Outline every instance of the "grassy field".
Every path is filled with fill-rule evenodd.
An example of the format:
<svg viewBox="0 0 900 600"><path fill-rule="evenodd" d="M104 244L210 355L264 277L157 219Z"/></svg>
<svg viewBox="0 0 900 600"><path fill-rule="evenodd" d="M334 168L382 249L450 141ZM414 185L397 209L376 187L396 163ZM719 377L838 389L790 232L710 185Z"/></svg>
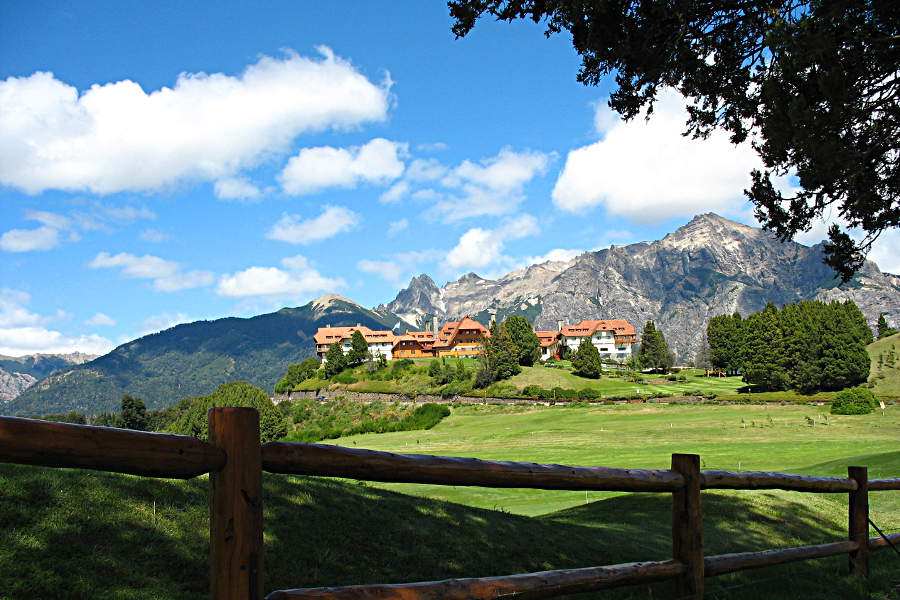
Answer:
<svg viewBox="0 0 900 600"><path fill-rule="evenodd" d="M422 580L500 574L671 557L670 538L671 500L667 494L611 494L364 484L339 480L265 475L264 489L267 590L291 587ZM900 405L862 417L834 417L813 406L622 406L577 407L461 407L432 430L359 436L338 440L341 445L398 451L575 464L666 468L672 452L700 452L704 469L761 469L824 475L845 475L847 464L868 465L871 478L900 475ZM205 598L208 525L205 477L185 482L0 464L0 599L61 597L72 598ZM833 541L846 536L846 495L817 495L777 491L723 492L704 493L705 548L711 554ZM822 598L834 599L895 598L900 579L900 559L888 550L873 554L873 577L864 585L846 577L846 556L740 573L708 580L708 597L723 600ZM872 519L888 532L900 531L900 492L879 492L872 494ZM612 591L580 598L669 598L667 583Z"/></svg>
<svg viewBox="0 0 900 600"><path fill-rule="evenodd" d="M869 380L875 384L873 391L878 395L887 396L900 396L900 333L877 341L867 347L872 363L871 374ZM890 363L889 353L893 350L895 358L893 367Z"/></svg>

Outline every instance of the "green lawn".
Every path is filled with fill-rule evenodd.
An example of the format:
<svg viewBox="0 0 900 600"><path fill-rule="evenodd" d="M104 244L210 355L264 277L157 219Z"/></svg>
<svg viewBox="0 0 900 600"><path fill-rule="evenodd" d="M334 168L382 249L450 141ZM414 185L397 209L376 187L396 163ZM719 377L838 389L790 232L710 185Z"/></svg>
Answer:
<svg viewBox="0 0 900 600"><path fill-rule="evenodd" d="M613 494L381 485L307 477L265 475L264 482L266 589L482 576L670 558L671 498L666 494ZM847 464L869 465L871 478L900 475L900 405L863 417L826 417L817 406L678 406L625 405L582 408L473 406L460 408L432 430L339 439L341 445L400 451L575 464L666 468L671 452L700 452L704 469L768 469L811 474L845 475ZM157 480L76 470L56 470L0 464L0 599L48 598L205 599L208 521L205 477L188 481ZM846 536L846 495L821 495L774 491L742 492L715 491L703 495L706 553L713 554L834 541ZM899 583L896 555L885 549L874 555L871 581L863 586L846 577L846 556L739 573L707 581L709 599L739 600L815 598L888 600ZM900 492L872 493L872 519L888 532L900 531ZM671 587L664 583L581 596L577 598L671 598Z"/></svg>
<svg viewBox="0 0 900 600"><path fill-rule="evenodd" d="M596 405L578 408L564 406L540 407L465 406L453 409L452 415L430 430L342 438L333 442L339 445L409 453L468 456L488 459L639 468L668 468L671 453L687 452L701 454L703 469L768 470L815 475L846 476L846 465L869 465L871 478L900 476L900 405L888 406L886 411L862 416L828 415L828 406L760 405L688 406L643 404L639 405ZM377 484L388 489L486 508L494 508L525 515L540 515L616 495L612 493L470 488L397 484ZM900 530L900 494L886 494L873 505L888 525Z"/></svg>
<svg viewBox="0 0 900 600"><path fill-rule="evenodd" d="M875 383L874 392L879 396L900 396L900 333L877 341L867 347L871 360L872 365L869 381ZM889 364L891 350L894 354L894 365Z"/></svg>

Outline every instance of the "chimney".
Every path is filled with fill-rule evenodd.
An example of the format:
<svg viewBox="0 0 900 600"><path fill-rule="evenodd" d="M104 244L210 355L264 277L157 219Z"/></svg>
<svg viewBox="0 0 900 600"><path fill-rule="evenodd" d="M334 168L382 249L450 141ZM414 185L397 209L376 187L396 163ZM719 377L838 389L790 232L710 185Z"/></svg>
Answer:
<svg viewBox="0 0 900 600"><path fill-rule="evenodd" d="M360 328L361 327L361 323L357 323L356 326L358 328Z"/></svg>
<svg viewBox="0 0 900 600"><path fill-rule="evenodd" d="M488 311L490 315L489 324L489 328L493 327L496 321L496 316L497 310L493 308L489 309L488 310Z"/></svg>
<svg viewBox="0 0 900 600"><path fill-rule="evenodd" d="M436 336L438 332L438 320L437 316L433 316L432 321L432 328L433 332Z"/></svg>
<svg viewBox="0 0 900 600"><path fill-rule="evenodd" d="M563 320L559 319L561 320L557 320L558 331L562 332L561 331L563 327Z"/></svg>

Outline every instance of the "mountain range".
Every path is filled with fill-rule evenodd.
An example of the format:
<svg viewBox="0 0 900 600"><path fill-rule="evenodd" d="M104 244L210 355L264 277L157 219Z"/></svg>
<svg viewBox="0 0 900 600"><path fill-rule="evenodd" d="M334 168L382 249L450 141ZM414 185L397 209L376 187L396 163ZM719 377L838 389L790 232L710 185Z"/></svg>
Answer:
<svg viewBox="0 0 900 600"><path fill-rule="evenodd" d="M704 344L706 323L713 316L738 312L745 315L760 310L769 300L779 304L804 300L854 300L874 328L880 312L896 327L900 322L900 277L880 271L873 262L867 262L853 280L841 287L835 273L823 263L823 246L778 241L768 232L709 213L698 216L663 239L587 252L567 262L547 262L515 271L494 281L469 273L440 287L426 274L419 275L390 302L370 309L331 293L303 306L245 319L229 318L185 324L123 344L104 356L45 377L6 405L0 404L0 412L36 414L77 410L91 413L116 409L123 393L139 396L153 409L174 404L181 398L209 393L220 383L240 379L270 390L289 364L314 355L312 336L319 326L363 324L373 328L426 328L436 316L441 322L469 315L487 324L489 311L496 311L498 320L513 314L525 315L539 329L556 329L558 320L571 324L583 319L624 318L640 329L651 319L662 330L679 363L691 362Z"/></svg>
<svg viewBox="0 0 900 600"><path fill-rule="evenodd" d="M78 352L64 354L34 354L15 357L0 355L0 405L12 400L37 381L47 376L65 369L73 365L81 364L97 358L97 355L91 355Z"/></svg>

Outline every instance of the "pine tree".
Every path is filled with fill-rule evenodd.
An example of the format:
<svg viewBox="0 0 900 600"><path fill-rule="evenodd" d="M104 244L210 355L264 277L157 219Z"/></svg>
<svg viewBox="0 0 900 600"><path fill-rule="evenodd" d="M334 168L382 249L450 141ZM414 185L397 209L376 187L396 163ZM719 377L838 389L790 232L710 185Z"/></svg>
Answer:
<svg viewBox="0 0 900 600"><path fill-rule="evenodd" d="M778 320L778 310L770 301L762 311L749 316L746 321L746 343L744 352L743 381L756 386L761 390L785 390L788 385L788 376L784 367L784 352L782 335Z"/></svg>
<svg viewBox="0 0 900 600"><path fill-rule="evenodd" d="M495 323L491 328L491 335L484 340L485 355L487 359L490 371L494 381L505 379L521 372L517 357L516 351L511 338L505 326Z"/></svg>
<svg viewBox="0 0 900 600"><path fill-rule="evenodd" d="M652 369L658 371L660 370L665 371L671 366L671 359L666 342L661 330L657 329L652 321L648 321L645 325L642 335L640 350L638 356L638 360L642 367Z"/></svg>
<svg viewBox="0 0 900 600"><path fill-rule="evenodd" d="M870 373L870 361L866 348L866 336L859 326L859 321L855 313L859 309L853 304L833 302L824 307L820 342L821 348L817 365L820 376L819 390L839 390L865 382Z"/></svg>
<svg viewBox="0 0 900 600"><path fill-rule="evenodd" d="M139 398L136 398L126 394L122 397L121 404L121 409L118 426L128 429L146 431L148 422L145 403Z"/></svg>
<svg viewBox="0 0 900 600"><path fill-rule="evenodd" d="M537 362L540 358L540 343L531 325L524 316L514 315L507 318L504 322L504 326L510 337L514 348L518 364L525 366L531 366Z"/></svg>
<svg viewBox="0 0 900 600"><path fill-rule="evenodd" d="M347 355L347 366L353 367L362 364L366 359L368 355L368 345L363 335L359 330L355 330L351 337L351 347Z"/></svg>
<svg viewBox="0 0 900 600"><path fill-rule="evenodd" d="M602 362L599 352L594 344L588 338L583 338L577 350L571 358L574 374L589 378L596 379L600 377L602 372Z"/></svg>
<svg viewBox="0 0 900 600"><path fill-rule="evenodd" d="M336 341L330 345L325 355L325 371L326 377L332 377L345 369L347 365L345 356L344 356L340 341Z"/></svg>
<svg viewBox="0 0 900 600"><path fill-rule="evenodd" d="M740 314L736 312L732 316L724 315L711 318L707 328L707 342L709 346L709 360L712 367L723 370L731 374L736 374L741 368L743 360L744 330L744 323Z"/></svg>

